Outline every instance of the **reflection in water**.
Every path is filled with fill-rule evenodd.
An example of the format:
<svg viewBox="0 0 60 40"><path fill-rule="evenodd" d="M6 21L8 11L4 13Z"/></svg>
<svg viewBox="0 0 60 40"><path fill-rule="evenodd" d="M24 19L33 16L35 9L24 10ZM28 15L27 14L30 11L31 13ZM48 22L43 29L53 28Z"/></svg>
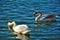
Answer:
<svg viewBox="0 0 60 40"><path fill-rule="evenodd" d="M52 24L52 22L41 22L36 24L38 25L36 26L51 26Z"/></svg>
<svg viewBox="0 0 60 40"><path fill-rule="evenodd" d="M12 34L17 35L16 39L21 40L32 40L30 36L30 34L24 34L26 35L19 34L13 31L12 30Z"/></svg>

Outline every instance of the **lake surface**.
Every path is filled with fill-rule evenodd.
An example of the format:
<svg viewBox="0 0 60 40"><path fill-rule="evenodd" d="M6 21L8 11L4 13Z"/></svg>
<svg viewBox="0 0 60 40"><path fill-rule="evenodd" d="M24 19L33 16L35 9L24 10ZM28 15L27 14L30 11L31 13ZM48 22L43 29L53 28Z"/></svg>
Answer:
<svg viewBox="0 0 60 40"><path fill-rule="evenodd" d="M8 23L10 21L14 21L18 24L16 25L20 24L24 24L28 25L29 29L33 31L31 32L30 33L30 38L27 40L60 40L60 0L0 0L0 40L17 40L15 35L11 33L12 32L8 30L7 22ZM48 23L51 25L47 25L44 23L46 23L45 21L42 25L41 23L40 25L35 23L35 17L33 15L34 10L35 11L40 11L44 14L53 14L59 16L55 19L57 19L57 22L54 22L50 23L52 22Z"/></svg>

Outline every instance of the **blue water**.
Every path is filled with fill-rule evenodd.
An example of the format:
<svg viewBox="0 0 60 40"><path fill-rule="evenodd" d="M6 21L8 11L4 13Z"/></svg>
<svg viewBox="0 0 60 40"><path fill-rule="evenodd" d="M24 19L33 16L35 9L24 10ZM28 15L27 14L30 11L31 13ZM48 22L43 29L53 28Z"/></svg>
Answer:
<svg viewBox="0 0 60 40"><path fill-rule="evenodd" d="M11 33L12 32L8 30L7 22L8 23L10 21L14 21L18 24L16 25L20 24L24 24L28 25L29 29L33 31L31 32L30 33L30 38L28 39L33 40L60 40L60 16L58 16L60 14L60 0L0 0L0 40L16 40L15 36L16 38L16 36ZM33 16L33 12L35 11L40 11L44 14L52 14L57 15L57 17L58 15L57 22L55 22L49 23L52 25L48 25L42 24L40 25L36 24L34 19L36 18L34 17Z"/></svg>

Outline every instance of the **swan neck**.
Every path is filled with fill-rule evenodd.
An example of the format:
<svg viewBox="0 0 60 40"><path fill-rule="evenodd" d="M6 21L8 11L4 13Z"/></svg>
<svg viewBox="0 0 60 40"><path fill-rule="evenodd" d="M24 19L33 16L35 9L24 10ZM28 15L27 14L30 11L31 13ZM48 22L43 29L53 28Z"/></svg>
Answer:
<svg viewBox="0 0 60 40"><path fill-rule="evenodd" d="M39 18L41 18L42 14L43 13L39 13Z"/></svg>
<svg viewBox="0 0 60 40"><path fill-rule="evenodd" d="M39 13L38 18L37 16L37 20L41 18L42 17L42 13Z"/></svg>
<svg viewBox="0 0 60 40"><path fill-rule="evenodd" d="M39 13L40 17L42 16L42 13Z"/></svg>
<svg viewBox="0 0 60 40"><path fill-rule="evenodd" d="M13 24L14 28L16 25L15 21Z"/></svg>

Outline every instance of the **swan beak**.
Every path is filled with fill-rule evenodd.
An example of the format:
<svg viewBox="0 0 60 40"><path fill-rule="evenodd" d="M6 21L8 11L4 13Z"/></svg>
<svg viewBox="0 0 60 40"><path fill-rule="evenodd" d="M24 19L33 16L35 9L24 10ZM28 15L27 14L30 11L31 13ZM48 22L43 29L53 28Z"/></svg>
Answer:
<svg viewBox="0 0 60 40"><path fill-rule="evenodd" d="M34 16L36 15L34 14L33 14Z"/></svg>
<svg viewBox="0 0 60 40"><path fill-rule="evenodd" d="M10 26L13 24L10 22L8 22L8 29L11 30L12 30Z"/></svg>
<svg viewBox="0 0 60 40"><path fill-rule="evenodd" d="M8 24L8 29L11 30L10 26Z"/></svg>
<svg viewBox="0 0 60 40"><path fill-rule="evenodd" d="M34 11L33 15L35 16L36 13Z"/></svg>

